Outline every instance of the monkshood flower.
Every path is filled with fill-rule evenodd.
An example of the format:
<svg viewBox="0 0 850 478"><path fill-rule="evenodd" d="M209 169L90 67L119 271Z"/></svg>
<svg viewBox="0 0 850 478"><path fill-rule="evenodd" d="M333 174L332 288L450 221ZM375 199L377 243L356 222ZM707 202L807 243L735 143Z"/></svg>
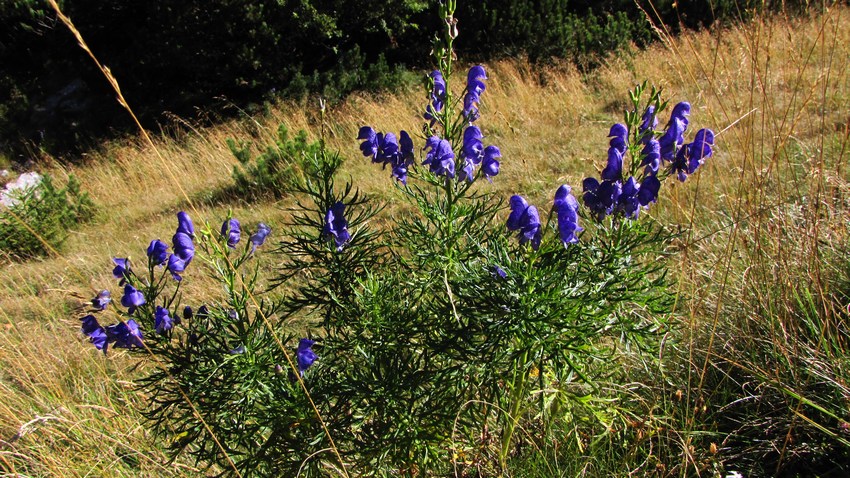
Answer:
<svg viewBox="0 0 850 478"><path fill-rule="evenodd" d="M655 105L649 105L642 116L641 123L638 129L638 135L642 142L644 142L653 137L652 132L657 126L658 122Z"/></svg>
<svg viewBox="0 0 850 478"><path fill-rule="evenodd" d="M638 193L638 200L641 206L647 207L651 203L656 203L661 183L659 179L654 175L649 175L644 177L640 185Z"/></svg>
<svg viewBox="0 0 850 478"><path fill-rule="evenodd" d="M584 193L583 197L585 206L601 220L604 217L613 213L618 203L622 188L620 181L616 181L606 180L601 183L593 177L588 177L583 182L583 189Z"/></svg>
<svg viewBox="0 0 850 478"><path fill-rule="evenodd" d="M497 265L492 265L489 269L491 276L495 279L506 279L507 277L507 273L501 267Z"/></svg>
<svg viewBox="0 0 850 478"><path fill-rule="evenodd" d="M438 176L445 176L448 178L454 178L455 174L455 155L449 142L436 136L432 136L426 142L425 150L431 149L426 154L426 158L422 164L430 166L430 171Z"/></svg>
<svg viewBox="0 0 850 478"><path fill-rule="evenodd" d="M462 149L461 147L461 157L464 161L464 166L458 173L458 177L461 181L466 180L471 182L474 178L474 172L476 167L482 162L483 158L484 147L482 141L483 135L477 126L471 125L464 130Z"/></svg>
<svg viewBox="0 0 850 478"><path fill-rule="evenodd" d="M406 184L407 175L409 167L414 161L414 147L412 139L406 131L402 130L400 133L400 150L396 158L391 162L392 168L392 176L404 184Z"/></svg>
<svg viewBox="0 0 850 478"><path fill-rule="evenodd" d="M627 150L628 146L628 130L623 124L614 124L609 133L610 138L607 164L601 174L603 180L617 181L622 178L623 160L623 156Z"/></svg>
<svg viewBox="0 0 850 478"><path fill-rule="evenodd" d="M378 136L374 129L368 126L364 126L360 128L357 138L364 140L359 147L364 156L373 158L374 162L377 157L379 146Z"/></svg>
<svg viewBox="0 0 850 478"><path fill-rule="evenodd" d="M124 293L121 300L121 304L128 309L128 314L133 314L137 308L146 303L146 300L144 294L129 284L124 285Z"/></svg>
<svg viewBox="0 0 850 478"><path fill-rule="evenodd" d="M492 177L493 177L499 174L500 164L497 158L502 156L498 147L491 145L485 148L482 163L482 172L487 179L492 182Z"/></svg>
<svg viewBox="0 0 850 478"><path fill-rule="evenodd" d="M300 339L298 347L296 351L296 358L300 374L302 377L304 373L318 358L311 348L315 343L315 341L305 338Z"/></svg>
<svg viewBox="0 0 850 478"><path fill-rule="evenodd" d="M130 267L129 258L113 258L113 263L116 265L112 272L113 276L117 279L120 279L119 286L123 286L126 282L128 276L130 272Z"/></svg>
<svg viewBox="0 0 850 478"><path fill-rule="evenodd" d="M379 133L369 126L365 126L360 129L357 139L363 139L360 148L364 155L372 158L372 162L384 164L384 167L390 165L393 177L406 184L408 169L413 162L414 156L414 147L412 139L406 131L400 131L400 140L392 133Z"/></svg>
<svg viewBox="0 0 850 478"><path fill-rule="evenodd" d="M147 249L147 255L151 264L158 265L162 265L167 262L168 254L168 247L165 243L158 239L153 241L152 241Z"/></svg>
<svg viewBox="0 0 850 478"><path fill-rule="evenodd" d="M714 140L714 133L708 129L701 129L697 133L693 142L682 147L677 154L675 159L671 165L671 172L676 173L679 181L685 181L688 175L693 174L703 162L713 154L712 147Z"/></svg>
<svg viewBox="0 0 850 478"><path fill-rule="evenodd" d="M690 113L690 104L686 102L681 102L675 106L672 113L665 132L659 140L661 159L668 161L672 161L676 158L677 150L684 142L684 134L688 125L688 116Z"/></svg>
<svg viewBox="0 0 850 478"><path fill-rule="evenodd" d="M633 176L630 176L627 181L623 184L620 196L619 195L617 209L623 212L626 217L630 219L637 219L640 210L639 193L639 185Z"/></svg>
<svg viewBox="0 0 850 478"><path fill-rule="evenodd" d="M183 233L187 235L191 238L194 238L195 232L193 223L187 213L183 211L177 213L178 220L178 224L177 233Z"/></svg>
<svg viewBox="0 0 850 478"><path fill-rule="evenodd" d="M173 327L173 322L168 310L160 306L157 306L155 312L155 329L157 333L162 334L169 330Z"/></svg>
<svg viewBox="0 0 850 478"><path fill-rule="evenodd" d="M578 203L575 197L571 193L571 188L566 185L562 185L556 192L554 200L554 208L557 215L559 235L562 243L566 246L571 243L575 243L579 240L576 234L584 230L578 224Z"/></svg>
<svg viewBox="0 0 850 478"><path fill-rule="evenodd" d="M111 301L111 293L107 290L101 290L95 298L91 299L91 304L94 309L99 310L105 310L108 305Z"/></svg>
<svg viewBox="0 0 850 478"><path fill-rule="evenodd" d="M81 319L82 323L81 331L85 336L89 337L90 342L99 350L102 350L105 354L108 346L108 338L105 329L101 327L96 319L93 315L87 315Z"/></svg>
<svg viewBox="0 0 850 478"><path fill-rule="evenodd" d="M325 221L325 225L323 229L323 235L333 239L335 243L337 252L342 251L343 247L350 239L350 234L348 230L348 223L344 216L345 207L344 203L338 201L330 208L326 214Z"/></svg>
<svg viewBox="0 0 850 478"><path fill-rule="evenodd" d="M511 211L507 223L507 228L511 231L519 231L518 239L521 245L530 241L534 250L538 249L542 238L542 234L538 211L536 207L529 205L525 199L519 195L515 195L510 198L510 207Z"/></svg>
<svg viewBox="0 0 850 478"><path fill-rule="evenodd" d="M263 245L267 237L271 231L270 227L263 223L259 223L257 232L251 235L249 240L252 244L251 249L251 255L255 252L256 248Z"/></svg>
<svg viewBox="0 0 850 478"><path fill-rule="evenodd" d="M656 175L661 165L661 158L659 141L650 136L647 140L644 141L644 146L641 152L642 159L640 165L641 166L646 166L645 171L645 175Z"/></svg>
<svg viewBox="0 0 850 478"><path fill-rule="evenodd" d="M431 103L427 106L425 114L423 115L425 119L431 121L432 127L436 121L436 114L443 110L446 98L446 84L444 78L439 70L435 70L429 75L433 82L433 88L430 97Z"/></svg>
<svg viewBox="0 0 850 478"><path fill-rule="evenodd" d="M178 274L184 272L186 268L193 259L195 251L194 244L192 240L194 236L194 227L191 220L185 212L180 212L178 215L178 227L173 239L173 252L168 259L167 267L174 279L179 281L183 278Z"/></svg>
<svg viewBox="0 0 850 478"><path fill-rule="evenodd" d="M240 223L236 218L232 218L223 222L221 229L221 235L227 239L227 244L229 248L233 249L240 240L241 236L241 228Z"/></svg>
<svg viewBox="0 0 850 478"><path fill-rule="evenodd" d="M467 77L467 82L466 93L464 99L464 107L462 113L465 119L471 123L479 118L478 104L480 100L480 95L485 91L486 87L483 81L487 79L486 72L482 66L476 65L469 70Z"/></svg>
<svg viewBox="0 0 850 478"><path fill-rule="evenodd" d="M124 348L143 347L143 335L137 323L133 319L129 319L126 323L122 321L117 324L105 328L106 333L109 342L113 342L116 348Z"/></svg>

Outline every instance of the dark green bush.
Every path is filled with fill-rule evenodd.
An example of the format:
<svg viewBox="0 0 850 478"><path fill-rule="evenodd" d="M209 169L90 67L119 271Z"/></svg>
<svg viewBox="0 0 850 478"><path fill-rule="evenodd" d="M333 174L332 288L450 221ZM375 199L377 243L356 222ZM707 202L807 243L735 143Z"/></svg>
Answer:
<svg viewBox="0 0 850 478"><path fill-rule="evenodd" d="M305 176L315 175L316 171L309 158L318 154L322 148L321 141L309 142L305 130L301 130L291 139L286 125L281 124L278 129L278 139L273 145L269 145L255 157L250 153L254 147L252 143L247 141L238 142L232 139L227 139L227 145L240 163L233 168L234 186L237 194L241 197L249 199L258 199L264 197L279 197L302 184Z"/></svg>
<svg viewBox="0 0 850 478"><path fill-rule="evenodd" d="M64 188L58 189L49 175L44 175L40 183L35 187L25 191L20 195L18 203L11 207L0 209L0 253L7 259L21 260L48 255L52 249L58 249L68 237L68 231L80 223L89 219L94 209L93 203L86 192L81 191L78 180L72 175Z"/></svg>

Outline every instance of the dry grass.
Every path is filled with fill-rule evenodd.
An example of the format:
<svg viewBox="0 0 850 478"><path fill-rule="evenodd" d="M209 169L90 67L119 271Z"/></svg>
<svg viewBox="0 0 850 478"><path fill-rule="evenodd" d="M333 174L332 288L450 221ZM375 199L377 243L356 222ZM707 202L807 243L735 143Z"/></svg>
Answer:
<svg viewBox="0 0 850 478"><path fill-rule="evenodd" d="M665 89L672 101L688 100L693 104L692 125L721 131L716 155L692 182L668 186L651 214L665 224L681 224L687 232L677 264L682 310L688 322L683 354L690 362L690 380L681 384L694 398L701 395L715 354L729 353L726 316L751 299L746 290L767 281L787 288L786 302L793 302L794 281L804 280L826 299L823 244L838 244L847 239L848 187L848 141L850 101L850 9L835 8L810 18L757 20L731 29L690 33L643 51L626 53L585 77L570 67L541 69L517 61L487 65L490 76L480 124L489 142L501 146L503 172L490 187L506 196L520 191L543 204L561 182L577 185L603 163L608 125L619 118L627 100L626 91L644 79ZM229 208L246 223L270 222L273 228L286 217L291 198L275 203L209 203L210 192L229 184L234 159L225 144L225 138L253 138L260 144L271 143L281 122L292 131L305 128L315 137L320 129L318 110L285 103L274 106L266 116L231 121L212 128L188 130L178 140L164 137L155 141L163 161L142 143L119 142L91 155L85 165L70 171L49 167L54 175L75 174L100 208L95 222L72 234L61 256L34 262L2 265L0 298L0 470L27 476L150 476L193 475L191 468L167 462L132 409L145 399L131 392L132 361L120 352L103 358L79 336L79 307L96 291L113 285L110 256L141 258L149 240L171 234L176 210L190 209L197 223L219 223ZM358 126L369 124L380 130L416 130L424 100L420 91L394 96L356 95L328 111L325 125L328 144L349 158L344 169L360 189L390 202L389 218L397 197L388 175L359 157L356 138ZM193 278L185 292L201 301L219 293L210 281ZM682 470L699 471L688 437L683 439ZM791 332L784 330L775 335L778 353L793 353L781 347ZM755 309L746 320L765 320ZM835 310L830 320L847 320Z"/></svg>

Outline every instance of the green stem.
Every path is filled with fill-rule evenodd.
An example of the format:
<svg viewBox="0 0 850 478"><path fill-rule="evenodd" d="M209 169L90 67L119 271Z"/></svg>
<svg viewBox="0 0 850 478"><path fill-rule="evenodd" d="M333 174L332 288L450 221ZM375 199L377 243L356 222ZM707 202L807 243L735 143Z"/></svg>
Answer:
<svg viewBox="0 0 850 478"><path fill-rule="evenodd" d="M525 365L527 361L528 352L527 351L522 354L519 361L515 365L514 376L511 382L511 405L509 411L508 421L503 432L500 459L502 469L506 470L508 455L511 449L512 437L519 420L520 410L524 396L525 387L528 377L528 373L525 369Z"/></svg>

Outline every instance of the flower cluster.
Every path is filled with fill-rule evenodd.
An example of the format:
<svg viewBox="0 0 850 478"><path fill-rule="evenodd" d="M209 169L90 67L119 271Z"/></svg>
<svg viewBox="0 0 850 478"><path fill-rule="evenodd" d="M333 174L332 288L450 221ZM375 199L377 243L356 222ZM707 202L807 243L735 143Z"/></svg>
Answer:
<svg viewBox="0 0 850 478"><path fill-rule="evenodd" d="M195 231L193 222L185 212L178 212L178 226L172 241L173 253L168 253L169 246L159 239L151 241L147 249L148 267L153 280L154 268L166 266L168 272L178 281L183 280L180 275L195 256ZM114 267L112 273L124 290L119 303L127 309L125 315L129 318L150 301L154 302L162 290L162 280L144 281L133 272L129 258L113 258ZM82 317L82 333L90 339L97 349L106 352L110 343L117 348L143 347L143 332L138 322L132 318L106 327L101 326L92 314ZM165 335L176 325L180 323L180 317L171 313L167 306L171 302L166 302L163 306L157 305L153 310L143 309L157 334ZM221 233L229 248L234 248L241 238L241 227L238 219L228 219L223 224ZM272 229L260 222L257 232L250 237L251 248L249 254L253 254L257 247L262 246ZM112 300L109 290L102 290L90 302L93 312L104 311ZM192 318L192 309L187 306L183 312L183 317L187 319Z"/></svg>
<svg viewBox="0 0 850 478"><path fill-rule="evenodd" d="M365 157L371 157L373 163L381 163L384 167L390 165L393 177L406 184L408 169L414 159L414 147L413 142L408 133L402 129L399 140L391 131L385 134L377 132L368 125L360 128L357 139L364 140L360 148Z"/></svg>
<svg viewBox="0 0 850 478"><path fill-rule="evenodd" d="M586 178L583 183L585 206L599 219L609 215L621 212L630 219L637 219L641 206L647 206L651 202L655 202L660 184L654 174L645 175L640 184L633 175L624 180L623 169L623 162L628 149L628 128L622 124L615 124L610 130L609 134L610 138L607 163L601 174L601 182L592 177ZM652 119L645 119L647 124L651 124Z"/></svg>
<svg viewBox="0 0 850 478"><path fill-rule="evenodd" d="M698 132L693 143L684 145L684 134L689 124L690 104L682 101L674 107L665 132L657 140L654 129L658 124L655 105L648 106L642 115L636 136L640 146L640 167L644 167L641 182L634 176L625 177L623 164L625 156L629 150L627 125L615 124L611 129L607 163L601 174L601 182L593 177L586 178L583 183L585 206L600 220L607 216L620 213L629 219L637 219L640 210L657 201L661 180L659 173L664 163L670 163L668 174L676 174L681 181L694 172L712 153L714 135L711 130L703 129Z"/></svg>
<svg viewBox="0 0 850 478"><path fill-rule="evenodd" d="M510 206L511 212L507 221L507 228L511 231L519 231L518 237L520 244L531 243L532 249L537 250L541 243L543 233L537 208L526 201L522 196L515 195L510 198ZM578 202L571 192L570 185L561 185L554 195L553 211L557 216L559 236L564 246L578 242L577 234L584 229L578 225Z"/></svg>
<svg viewBox="0 0 850 478"><path fill-rule="evenodd" d="M143 347L143 338L142 333L137 323L133 319L129 319L126 323L122 321L116 324L105 327L101 326L93 315L88 315L82 318L82 333L90 338L91 343L98 349L106 353L108 349L109 344L114 344L114 348L126 348Z"/></svg>
<svg viewBox="0 0 850 478"><path fill-rule="evenodd" d="M425 141L423 166L428 166L431 173L451 179L456 177L460 181L473 182L479 167L481 175L491 181L493 177L499 174L501 153L498 147L492 145L485 147L482 141L484 137L480 129L471 124L480 117L478 106L481 96L486 87L484 82L487 78L485 70L481 65L475 65L468 72L462 111L459 118L468 125L463 132L463 140L461 148L457 154L450 139L436 134L426 125L426 130L430 135ZM405 131L401 131L399 141L392 132L384 134L377 132L370 126L362 126L356 139L363 140L360 148L365 157L371 157L373 162L391 166L393 177L406 184L408 170L414 163L414 146L411 138ZM437 114L445 110L447 99L447 82L440 70L435 70L428 75L432 85L427 107L423 117L430 122L430 127L434 126L438 119ZM458 157L464 161L462 165L457 164Z"/></svg>

